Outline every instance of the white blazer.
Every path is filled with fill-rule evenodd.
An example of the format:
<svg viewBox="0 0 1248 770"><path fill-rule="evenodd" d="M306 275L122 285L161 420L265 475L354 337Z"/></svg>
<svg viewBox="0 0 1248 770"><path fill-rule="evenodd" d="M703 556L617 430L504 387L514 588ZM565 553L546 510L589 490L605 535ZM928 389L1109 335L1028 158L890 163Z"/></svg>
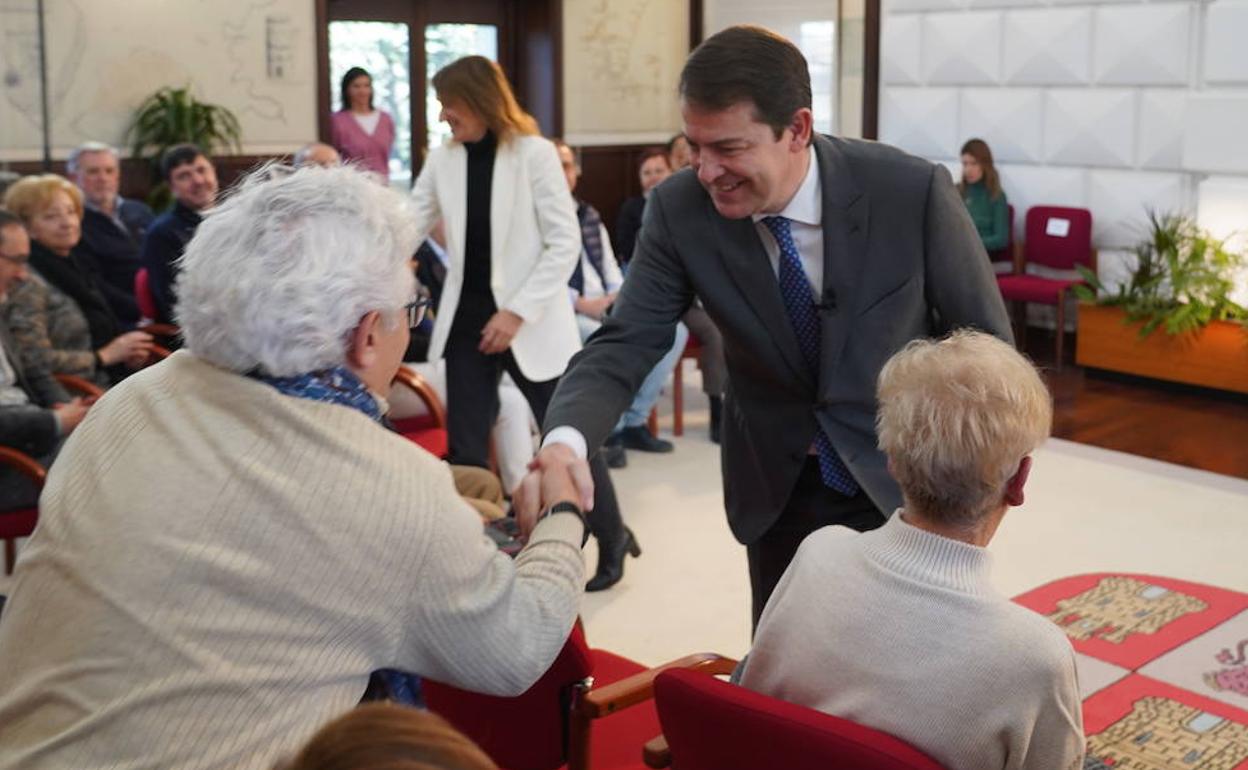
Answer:
<svg viewBox="0 0 1248 770"><path fill-rule="evenodd" d="M574 314L567 298L567 285L580 254L581 238L575 207L554 144L539 136L518 136L498 145L493 170L490 207L491 243L491 288L497 308L516 313L524 320L509 349L526 379L545 382L563 374L568 361L581 347ZM461 143L453 142L432 150L413 188L419 238L423 240L439 218L444 220L449 264L428 354L431 361L442 357L463 286L466 221L467 152Z"/></svg>

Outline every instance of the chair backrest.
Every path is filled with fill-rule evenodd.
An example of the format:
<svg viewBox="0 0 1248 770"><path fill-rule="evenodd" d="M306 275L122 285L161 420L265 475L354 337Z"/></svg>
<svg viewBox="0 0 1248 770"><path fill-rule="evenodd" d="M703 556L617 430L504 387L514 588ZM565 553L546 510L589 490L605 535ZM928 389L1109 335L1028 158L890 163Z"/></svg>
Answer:
<svg viewBox="0 0 1248 770"><path fill-rule="evenodd" d="M562 766L567 760L568 717L575 686L592 674L593 665L591 653L579 621L552 666L529 690L519 696L508 698L485 695L426 680L422 684L422 692L430 710L440 715L479 745L499 766L514 770L548 770Z"/></svg>
<svg viewBox="0 0 1248 770"><path fill-rule="evenodd" d="M1024 250L1026 263L1037 264L1060 270L1074 270L1076 265L1090 266L1092 261L1092 214L1087 209L1050 206L1035 206L1028 210L1026 217Z"/></svg>
<svg viewBox="0 0 1248 770"><path fill-rule="evenodd" d="M153 319L159 317L155 301L150 288L148 272L146 268L140 268L135 275L135 297L140 313L144 318Z"/></svg>
<svg viewBox="0 0 1248 770"><path fill-rule="evenodd" d="M655 681L655 696L660 722L671 753L672 770L742 770L757 768L784 768L788 770L941 770L941 766L914 748L892 736L831 715L762 695L699 673L671 669L660 674Z"/></svg>
<svg viewBox="0 0 1248 770"><path fill-rule="evenodd" d="M1014 245L1015 241L1014 236L1014 218L1015 210L1013 204L1007 204L1007 243L1003 248L987 252L991 262L1005 262L1013 264Z"/></svg>

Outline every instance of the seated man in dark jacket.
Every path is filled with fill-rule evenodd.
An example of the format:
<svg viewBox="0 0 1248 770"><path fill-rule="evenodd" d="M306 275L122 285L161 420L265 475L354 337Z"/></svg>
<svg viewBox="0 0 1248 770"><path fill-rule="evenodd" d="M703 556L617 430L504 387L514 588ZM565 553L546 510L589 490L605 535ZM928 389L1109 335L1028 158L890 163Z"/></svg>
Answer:
<svg viewBox="0 0 1248 770"><path fill-rule="evenodd" d="M175 263L182 255L202 220L202 214L215 204L218 187L215 168L201 149L189 143L172 147L166 151L161 160L161 174L169 185L175 201L174 207L157 218L150 227L142 246L141 263L148 270L149 285L157 310L157 322L173 323L173 311L177 301L175 287L178 269Z"/></svg>
<svg viewBox="0 0 1248 770"><path fill-rule="evenodd" d="M89 408L79 399L72 399L40 364L37 356L23 358L5 323L0 320L0 446L16 449L33 457L47 467L62 439L78 425ZM19 219L8 211L0 210L0 309L5 302L9 288L25 278L29 253L29 239ZM30 506L37 500L38 493L32 484L15 471L0 465L0 511Z"/></svg>
<svg viewBox="0 0 1248 770"><path fill-rule="evenodd" d="M98 142L87 142L76 148L67 160L67 172L83 192L85 202L81 246L84 254L94 262L94 266L101 278L108 302L117 318L124 323L132 324L138 321L140 313L135 298L135 274L140 266L140 248L147 231L155 216L145 203L120 197L120 167L117 153L111 146Z"/></svg>

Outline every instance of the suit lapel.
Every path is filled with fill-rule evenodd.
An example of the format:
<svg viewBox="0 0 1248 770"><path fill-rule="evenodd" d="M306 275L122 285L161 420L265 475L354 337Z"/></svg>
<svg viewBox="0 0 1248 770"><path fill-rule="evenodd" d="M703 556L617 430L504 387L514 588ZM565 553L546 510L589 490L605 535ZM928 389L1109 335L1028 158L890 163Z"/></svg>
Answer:
<svg viewBox="0 0 1248 770"><path fill-rule="evenodd" d="M867 262L866 254L869 202L854 180L850 168L832 140L816 135L814 145L819 165L823 205L824 260L823 297L825 308L821 313L822 348L820 362L820 390L833 381L852 325L852 318L863 271Z"/></svg>
<svg viewBox="0 0 1248 770"><path fill-rule="evenodd" d="M727 270L750 305L769 333L781 355L795 375L808 385L813 385L799 346L798 340L786 313L776 277L752 218L730 220L718 215L708 196L707 206L719 243L719 250Z"/></svg>
<svg viewBox="0 0 1248 770"><path fill-rule="evenodd" d="M491 184L490 222L491 244L491 276L501 276L506 273L501 272L498 263L506 254L506 241L514 204L516 187L523 182L519 179L520 161L517 144L522 140L518 137L506 142L501 141L497 146Z"/></svg>

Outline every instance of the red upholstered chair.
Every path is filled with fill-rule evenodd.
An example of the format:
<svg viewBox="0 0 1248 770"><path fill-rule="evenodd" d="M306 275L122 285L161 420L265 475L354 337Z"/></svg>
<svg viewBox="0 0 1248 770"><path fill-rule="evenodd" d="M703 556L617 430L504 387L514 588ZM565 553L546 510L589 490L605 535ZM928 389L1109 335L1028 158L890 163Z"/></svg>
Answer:
<svg viewBox="0 0 1248 770"><path fill-rule="evenodd" d="M418 373L401 366L394 377L393 384L411 389L421 400L427 409L427 414L419 416L394 420L393 425L398 433L418 444L437 457L444 457L448 450L448 442L446 410L432 385Z"/></svg>
<svg viewBox="0 0 1248 770"><path fill-rule="evenodd" d="M685 348L673 371L673 435L678 436L683 436L683 368L685 360L690 359L698 360L701 350L701 342L691 331ZM658 435L658 423L657 408L651 410L648 425L652 434Z"/></svg>
<svg viewBox="0 0 1248 770"><path fill-rule="evenodd" d="M699 673L674 670L661 673L654 682L655 698L664 737L647 745L646 764L651 767L679 770L757 770L763 768L783 768L787 770L942 770L941 766L918 750L892 736L825 713L768 697Z"/></svg>
<svg viewBox="0 0 1248 770"><path fill-rule="evenodd" d="M1039 265L1053 270L1072 271L1081 265L1095 271L1096 253L1091 244L1092 214L1087 209L1050 206L1037 206L1027 210L1022 263L1018 274L997 277L1003 298L1008 302L1019 303L1024 307L1028 302L1056 306L1056 356L1058 369L1062 364L1066 293L1072 287L1083 282L1077 278L1051 278L1025 272L1028 265ZM1026 326L1024 316L1018 346L1022 347Z"/></svg>
<svg viewBox="0 0 1248 770"><path fill-rule="evenodd" d="M735 662L709 653L688 656L652 670L605 650L590 649L578 621L565 646L547 673L524 694L510 699L473 693L427 680L422 683L422 692L431 711L438 713L482 747L500 767L510 770L551 770L566 766L568 770L641 768L642 745L660 732L651 697L654 679L659 672L676 667L712 673L728 673Z"/></svg>
<svg viewBox="0 0 1248 770"><path fill-rule="evenodd" d="M153 321L158 315L155 301L151 292L148 273L146 268L140 268L135 274L135 298L143 319L140 323L140 328L156 337L172 341L180 336L180 330L176 325L160 323ZM155 361L168 356L168 350L161 348L163 355L156 354Z"/></svg>
<svg viewBox="0 0 1248 770"><path fill-rule="evenodd" d="M0 512L0 540L4 540L4 562L5 574L11 574L16 558L16 539L29 536L34 530L38 519L38 507L32 507ZM0 465L8 466L30 479L41 490L46 477L46 470L31 457L19 451L5 447L0 447Z"/></svg>

